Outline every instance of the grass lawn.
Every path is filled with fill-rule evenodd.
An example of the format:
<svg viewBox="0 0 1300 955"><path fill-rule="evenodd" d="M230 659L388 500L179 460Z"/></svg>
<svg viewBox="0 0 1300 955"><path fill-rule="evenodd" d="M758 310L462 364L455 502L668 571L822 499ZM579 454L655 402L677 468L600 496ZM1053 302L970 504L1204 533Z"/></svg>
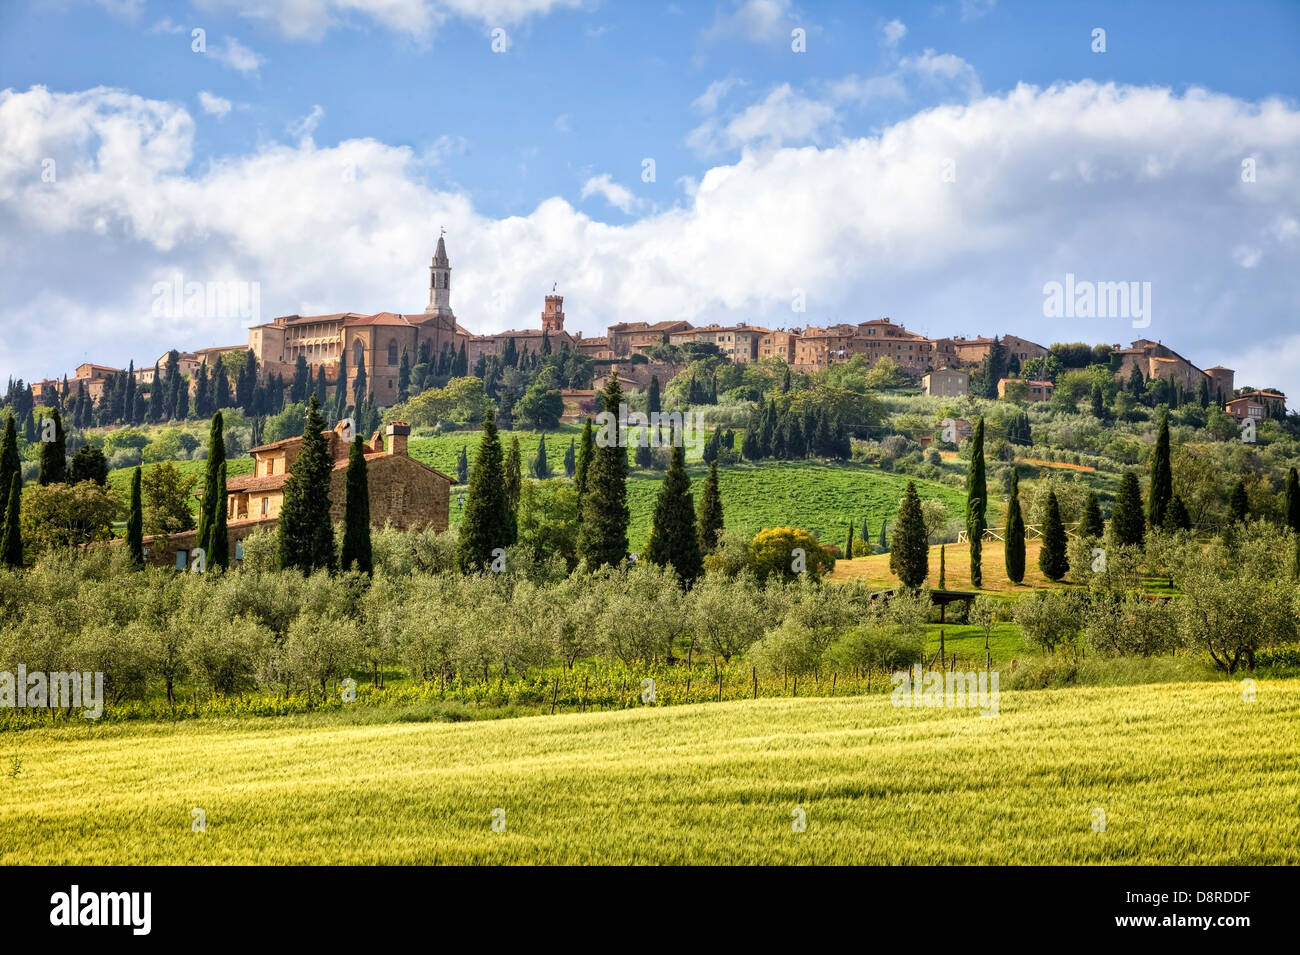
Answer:
<svg viewBox="0 0 1300 955"><path fill-rule="evenodd" d="M1046 578L1039 569L1038 562L1041 541L1026 541L1026 570L1023 584L1013 584L1006 576L1003 542L985 542L982 551L982 590L1009 595L1026 593L1036 588L1068 586L1071 578L1067 576L1066 582L1054 583ZM837 561L831 580L865 578L869 584L883 589L896 586L899 580L889 569L889 554L877 554L846 561ZM945 582L948 590L972 590L970 579L970 556L968 544L948 543L945 547ZM930 549L929 561L930 575L926 584L937 589L941 545L932 545Z"/></svg>
<svg viewBox="0 0 1300 955"><path fill-rule="evenodd" d="M983 719L974 710L894 708L887 695L826 699L777 699L467 723L325 726L309 717L261 722L104 725L6 734L0 741L0 766L21 760L20 772L0 777L0 864L612 863L1300 864L1300 741L1291 718L1300 706L1300 682L1261 680L1253 704L1230 682L1001 692L998 716ZM206 813L206 832L191 831L193 809ZM806 832L791 831L794 810L806 813ZM505 832L492 831L494 810L504 810ZM1098 809L1105 812L1105 832L1093 831Z"/></svg>

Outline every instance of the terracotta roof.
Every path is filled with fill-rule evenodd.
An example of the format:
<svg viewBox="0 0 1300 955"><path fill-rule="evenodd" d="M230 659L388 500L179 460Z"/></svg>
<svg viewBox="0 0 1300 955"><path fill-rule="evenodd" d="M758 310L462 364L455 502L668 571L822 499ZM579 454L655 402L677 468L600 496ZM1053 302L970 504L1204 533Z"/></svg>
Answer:
<svg viewBox="0 0 1300 955"><path fill-rule="evenodd" d="M389 312L382 312L367 316L346 318L344 325L348 327L381 325L406 326L412 325L403 315Z"/></svg>
<svg viewBox="0 0 1300 955"><path fill-rule="evenodd" d="M302 440L302 435L282 439L278 441L250 448L248 454L282 448ZM330 429L324 429L320 432L327 439L336 432Z"/></svg>
<svg viewBox="0 0 1300 955"><path fill-rule="evenodd" d="M290 475L286 473L262 476L241 476L227 480L227 491L254 493L282 489L287 479ZM415 459L410 459L452 484L457 483L454 479L435 468ZM364 458L368 463L393 456L384 451L363 454ZM333 462L333 471L345 470L349 463L346 457Z"/></svg>

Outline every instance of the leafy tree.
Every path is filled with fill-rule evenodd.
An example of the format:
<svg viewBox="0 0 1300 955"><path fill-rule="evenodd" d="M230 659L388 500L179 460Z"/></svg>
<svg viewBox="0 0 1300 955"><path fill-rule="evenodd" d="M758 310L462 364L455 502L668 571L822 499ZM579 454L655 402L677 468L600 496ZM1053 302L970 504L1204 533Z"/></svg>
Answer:
<svg viewBox="0 0 1300 955"><path fill-rule="evenodd" d="M365 445L359 433L354 438L349 453L349 460L346 476L345 528L340 560L341 569L345 571L355 569L369 576L373 571L371 528L367 468L365 457Z"/></svg>
<svg viewBox="0 0 1300 955"><path fill-rule="evenodd" d="M647 557L653 563L673 569L687 586L693 583L703 571L701 547L697 531L694 498L690 490L690 480L685 467L684 447L676 444L671 451L670 464L657 498L652 527L647 547Z"/></svg>
<svg viewBox="0 0 1300 955"><path fill-rule="evenodd" d="M335 548L330 512L329 490L333 465L326 439L322 433L324 425L314 394L308 405L302 443L292 469L284 485L284 496L277 528L277 556L280 569L294 568L308 574L319 568L334 570Z"/></svg>
<svg viewBox="0 0 1300 955"><path fill-rule="evenodd" d="M981 559L982 555L982 539L986 524L987 489L984 454L984 420L981 416L977 421L971 444L971 460L968 478L967 512L966 516L970 555L970 576L972 585L977 588L981 587L982 581Z"/></svg>
<svg viewBox="0 0 1300 955"><path fill-rule="evenodd" d="M110 540L112 533L112 523L120 508L120 501L115 493L92 482L84 482L74 485L63 483L29 487L23 492L20 518L21 536L25 546L37 553L52 549L80 546L94 542Z"/></svg>
<svg viewBox="0 0 1300 955"><path fill-rule="evenodd" d="M468 499L458 538L457 561L463 573L489 568L493 560L492 550L508 546L509 522L503 455L493 413L489 410L482 424L482 437L469 478Z"/></svg>
<svg viewBox="0 0 1300 955"><path fill-rule="evenodd" d="M518 547L531 555L534 561L543 562L558 554L571 566L576 562L576 547L579 523L576 491L572 486L561 480L550 479L543 481L527 481L522 486L518 517Z"/></svg>
<svg viewBox="0 0 1300 955"><path fill-rule="evenodd" d="M705 552L712 552L718 544L719 536L724 528L724 516L716 461L711 464L700 495L698 522L698 533L701 549Z"/></svg>
<svg viewBox="0 0 1300 955"><path fill-rule="evenodd" d="M1079 533L1080 537L1099 539L1104 535L1104 524L1098 500L1095 491L1089 489L1085 502Z"/></svg>
<svg viewBox="0 0 1300 955"><path fill-rule="evenodd" d="M582 516L578 545L579 559L585 559L590 568L621 564L627 553L627 528L630 516L627 500L626 482L628 466L626 449L619 443L617 420L623 395L616 372L610 378L602 395L604 408L613 421L600 429L606 438L597 442L581 493Z"/></svg>
<svg viewBox="0 0 1300 955"><path fill-rule="evenodd" d="M745 565L761 583L774 577L792 581L801 577L800 565L809 579L817 580L833 569L834 559L807 530L791 527L780 527L761 530L749 544Z"/></svg>
<svg viewBox="0 0 1300 955"><path fill-rule="evenodd" d="M890 552L890 568L905 586L912 589L920 588L928 574L928 546L920 499L913 482L909 480L895 524L893 546Z"/></svg>
<svg viewBox="0 0 1300 955"><path fill-rule="evenodd" d="M1166 511L1173 494L1170 455L1169 415L1165 414L1162 418L1152 462L1147 514L1149 525L1154 528L1164 526Z"/></svg>
<svg viewBox="0 0 1300 955"><path fill-rule="evenodd" d="M1165 516L1165 528L1172 530L1191 530L1191 522L1188 510L1180 495L1175 495L1172 500Z"/></svg>
<svg viewBox="0 0 1300 955"><path fill-rule="evenodd" d="M17 473L11 475L4 517L3 533L0 537L0 560L7 566L17 568L22 567L24 562L24 554L21 521L21 504L22 486L21 475Z"/></svg>
<svg viewBox="0 0 1300 955"><path fill-rule="evenodd" d="M1145 521L1143 513L1140 487L1136 473L1130 470L1122 476L1111 517L1111 532L1117 545L1128 545L1142 547L1145 541Z"/></svg>
<svg viewBox="0 0 1300 955"><path fill-rule="evenodd" d="M1046 522L1043 533L1043 542L1039 556L1039 566L1045 576L1054 581L1062 579L1069 570L1069 563L1067 553L1067 538L1064 525L1061 519L1059 505L1054 492L1049 492Z"/></svg>
<svg viewBox="0 0 1300 955"><path fill-rule="evenodd" d="M195 525L190 506L193 490L199 479L194 475L184 475L171 462L163 462L153 466L143 473L142 484L144 499L144 533L151 535L169 535L193 529Z"/></svg>
<svg viewBox="0 0 1300 955"><path fill-rule="evenodd" d="M563 414L563 401L560 391L552 386L543 378L539 377L527 389L515 405L515 411L536 429L547 430L558 426L560 418Z"/></svg>
<svg viewBox="0 0 1300 955"><path fill-rule="evenodd" d="M1019 486L1018 471L1013 464L1007 523L1005 531L1005 564L1008 577L1011 582L1018 584L1023 581L1025 570L1025 545L1026 529L1019 498Z"/></svg>
<svg viewBox="0 0 1300 955"><path fill-rule="evenodd" d="M58 408L53 408L50 413L54 424L52 441L42 441L38 482L42 486L67 482L67 472L66 440L61 417Z"/></svg>
<svg viewBox="0 0 1300 955"><path fill-rule="evenodd" d="M126 544L132 565L138 568L144 567L143 539L142 470L138 465L132 472L128 518L126 528Z"/></svg>

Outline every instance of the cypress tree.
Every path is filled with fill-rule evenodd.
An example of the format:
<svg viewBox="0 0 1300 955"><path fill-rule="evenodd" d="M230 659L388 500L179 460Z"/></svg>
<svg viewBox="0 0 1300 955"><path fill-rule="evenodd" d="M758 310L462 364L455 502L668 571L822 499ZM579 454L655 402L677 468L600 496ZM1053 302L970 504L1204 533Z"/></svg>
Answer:
<svg viewBox="0 0 1300 955"><path fill-rule="evenodd" d="M21 475L21 460L18 450L16 429L14 417L11 413L6 418L3 437L0 441L0 488L8 490L13 474Z"/></svg>
<svg viewBox="0 0 1300 955"><path fill-rule="evenodd" d="M1145 538L1145 520L1143 514L1140 486L1135 471L1129 470L1122 476L1111 518L1111 529L1115 542L1120 545L1144 546Z"/></svg>
<svg viewBox="0 0 1300 955"><path fill-rule="evenodd" d="M1039 566L1045 576L1054 581L1060 581L1069 570L1066 533L1060 514L1059 504L1054 491L1049 491L1047 506L1047 515L1043 535L1043 542L1039 556Z"/></svg>
<svg viewBox="0 0 1300 955"><path fill-rule="evenodd" d="M717 466L716 461L711 464L700 495L698 522L698 531L701 549L706 552L711 552L717 545L719 536L724 527L724 518Z"/></svg>
<svg viewBox="0 0 1300 955"><path fill-rule="evenodd" d="M576 462L575 481L575 488L578 497L579 505L585 492L589 470L595 451L593 424L592 419L589 415L586 419Z"/></svg>
<svg viewBox="0 0 1300 955"><path fill-rule="evenodd" d="M945 553L947 545L941 544L939 577L938 590L946 590L946 558Z"/></svg>
<svg viewBox="0 0 1300 955"><path fill-rule="evenodd" d="M650 561L661 566L671 566L687 587L699 577L703 569L699 536L697 531L694 499L690 489L690 480L685 467L684 447L677 445L672 448L670 462L656 502L652 527L647 548L647 556Z"/></svg>
<svg viewBox="0 0 1300 955"><path fill-rule="evenodd" d="M563 460L563 465L566 478L572 478L575 476L576 464L576 447L575 440L571 438L570 444L566 450Z"/></svg>
<svg viewBox="0 0 1300 955"><path fill-rule="evenodd" d="M373 572L367 465L365 458L365 444L358 433L354 438L350 449L346 480L345 526L340 563L343 570L351 570L355 564L357 570L365 574Z"/></svg>
<svg viewBox="0 0 1300 955"><path fill-rule="evenodd" d="M9 567L22 567L24 562L23 542L21 535L21 493L22 483L20 474L13 474L11 478L7 503L4 514L4 524L3 533L0 537L0 560Z"/></svg>
<svg viewBox="0 0 1300 955"><path fill-rule="evenodd" d="M982 582L982 536L986 527L986 509L987 493L984 451L984 420L982 416L976 423L971 446L971 460L968 480L967 525L970 554L970 578L973 586L980 589Z"/></svg>
<svg viewBox="0 0 1300 955"><path fill-rule="evenodd" d="M504 478L504 485L507 503L507 537L506 546L513 545L517 539L517 511L522 485L522 472L520 446L517 435L512 435L511 445L505 461Z"/></svg>
<svg viewBox="0 0 1300 955"><path fill-rule="evenodd" d="M225 460L222 412L218 412L211 417L208 451L205 469L205 479L203 497L201 502L196 541L198 547L204 550L209 566L217 566L213 536L218 517L225 510L225 487L220 478L220 470Z"/></svg>
<svg viewBox="0 0 1300 955"><path fill-rule="evenodd" d="M1148 499L1148 522L1152 528L1162 527L1165 522L1166 510L1173 495L1168 414L1162 417L1151 468L1150 487Z"/></svg>
<svg viewBox="0 0 1300 955"><path fill-rule="evenodd" d="M854 532L855 528L854 523L851 519L848 525L847 537L844 552L844 558L850 561L853 557L853 550Z"/></svg>
<svg viewBox="0 0 1300 955"><path fill-rule="evenodd" d="M1081 537L1099 539L1104 535L1104 524L1097 496L1091 488L1088 492L1084 507L1084 512L1079 531Z"/></svg>
<svg viewBox="0 0 1300 955"><path fill-rule="evenodd" d="M1005 531L1005 562L1007 577L1014 583L1018 584L1023 581L1025 570L1025 542L1026 530L1019 498L1018 470L1013 466L1007 524Z"/></svg>
<svg viewBox="0 0 1300 955"><path fill-rule="evenodd" d="M1091 397L1091 409L1093 416L1099 419L1104 420L1106 416L1102 387L1098 384L1094 384Z"/></svg>
<svg viewBox="0 0 1300 955"><path fill-rule="evenodd" d="M489 411L483 423L480 444L469 478L468 498L458 540L458 562L462 571L471 572L489 567L493 561L492 550L508 546L508 503L506 495L503 455L493 412Z"/></svg>
<svg viewBox="0 0 1300 955"><path fill-rule="evenodd" d="M148 417L150 421L155 423L161 421L165 412L163 379L160 374L158 363L155 361L153 377L150 388ZM79 395L83 394L84 383L79 383Z"/></svg>
<svg viewBox="0 0 1300 955"><path fill-rule="evenodd" d="M67 463L65 434L60 414L57 408L51 410L51 416L54 423L53 441L42 442L38 482L41 486L66 482Z"/></svg>
<svg viewBox="0 0 1300 955"><path fill-rule="evenodd" d="M1295 467L1291 467L1288 472L1285 491L1285 518L1287 526L1294 531L1300 532L1300 477ZM12 420L10 418L10 424L7 428L5 439L7 448Z"/></svg>
<svg viewBox="0 0 1300 955"><path fill-rule="evenodd" d="M330 518L329 488L333 465L326 439L322 433L324 426L318 403L313 395L309 403L301 448L284 486L284 497L277 530L278 562L281 569L295 568L307 574L318 568L334 570L335 554L333 530Z"/></svg>
<svg viewBox="0 0 1300 955"><path fill-rule="evenodd" d="M913 482L909 480L895 525L893 546L890 552L890 568L905 586L912 589L920 587L928 574L928 545L919 496Z"/></svg>
<svg viewBox="0 0 1300 955"><path fill-rule="evenodd" d="M551 477L551 469L548 461L545 440L545 435L541 435L536 455L532 464L532 473L534 477L540 480L544 480Z"/></svg>
<svg viewBox="0 0 1300 955"><path fill-rule="evenodd" d="M404 347L401 354L397 382L397 402L405 402L409 396L411 377L411 367L408 352Z"/></svg>
<svg viewBox="0 0 1300 955"><path fill-rule="evenodd" d="M460 485L468 484L469 468L467 453L467 447L463 445L458 456L457 465L457 480Z"/></svg>
<svg viewBox="0 0 1300 955"><path fill-rule="evenodd" d="M143 543L142 468L138 466L133 469L130 496L130 507L126 530L126 543L131 563L135 568L142 568L144 564Z"/></svg>
<svg viewBox="0 0 1300 955"><path fill-rule="evenodd" d="M314 393L319 407L324 407L326 403L327 393L327 381L323 364L318 367Z"/></svg>
<svg viewBox="0 0 1300 955"><path fill-rule="evenodd" d="M223 460L218 470L219 491L217 501L216 518L210 536L208 555L209 566L225 568L229 565L229 545L227 527L227 500L226 483L227 463Z"/></svg>
<svg viewBox="0 0 1300 955"><path fill-rule="evenodd" d="M607 440L595 447L586 478L581 504L582 517L578 540L578 554L592 570L607 565L621 565L627 554L627 529L629 518L626 483L628 465L626 449L619 443L617 419L623 396L616 372L610 378L603 393L604 410L614 419L601 429L614 431Z"/></svg>
<svg viewBox="0 0 1300 955"><path fill-rule="evenodd" d="M1249 513L1249 505L1248 496L1243 481L1239 480L1233 488L1230 499L1231 514L1234 521L1245 522Z"/></svg>
<svg viewBox="0 0 1300 955"><path fill-rule="evenodd" d="M882 521L879 536L879 548L882 553L888 552L889 548L886 533L886 529L888 522L888 514Z"/></svg>
<svg viewBox="0 0 1300 955"><path fill-rule="evenodd" d="M1165 528L1173 530L1191 530L1190 515L1180 495L1175 495L1166 513L1165 522Z"/></svg>

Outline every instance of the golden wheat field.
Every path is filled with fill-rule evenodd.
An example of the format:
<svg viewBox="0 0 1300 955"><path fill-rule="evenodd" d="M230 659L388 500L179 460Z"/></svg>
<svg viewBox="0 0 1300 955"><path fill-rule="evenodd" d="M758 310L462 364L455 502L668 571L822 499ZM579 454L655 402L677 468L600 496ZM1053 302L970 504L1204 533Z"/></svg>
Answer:
<svg viewBox="0 0 1300 955"><path fill-rule="evenodd" d="M1003 692L997 717L981 717L975 710L894 708L887 695L836 699L778 699L451 724L324 725L295 719L214 723L116 725L10 733L1 738L0 863L178 864L481 863L1300 864L1300 682L1261 681L1253 703L1231 682ZM195 810L202 810L207 831L197 831Z"/></svg>

